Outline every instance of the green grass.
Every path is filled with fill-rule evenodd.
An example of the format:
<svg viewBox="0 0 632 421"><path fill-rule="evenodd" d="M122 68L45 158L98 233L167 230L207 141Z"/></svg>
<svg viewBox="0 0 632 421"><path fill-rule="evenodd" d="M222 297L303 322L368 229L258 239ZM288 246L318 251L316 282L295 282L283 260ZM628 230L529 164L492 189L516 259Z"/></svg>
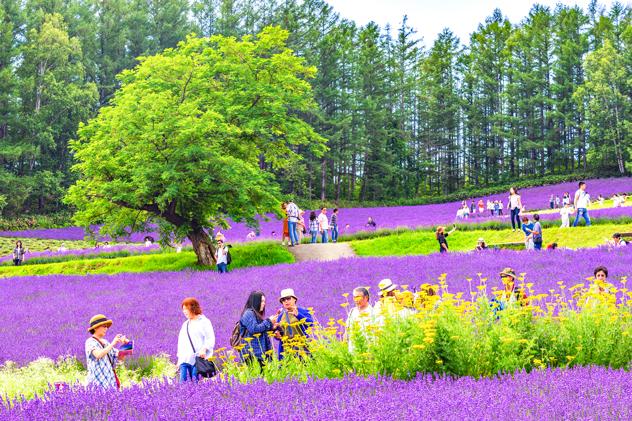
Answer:
<svg viewBox="0 0 632 421"><path fill-rule="evenodd" d="M197 265L195 254L191 251L184 251L180 253L171 252L146 254L120 258L104 259L78 259L58 263L18 266L0 266L0 277L24 276L58 274L109 274L139 272L178 271L187 269L194 270L209 270L209 268ZM272 242L259 242L242 245L236 245L231 250L232 262L230 270L243 267L271 265L281 263L292 263L295 259L284 247Z"/></svg>
<svg viewBox="0 0 632 421"><path fill-rule="evenodd" d="M350 242L351 246L358 256L366 256L417 255L438 252L439 248L433 231L405 231L394 235ZM545 228L543 232L545 244L557 242L560 247L573 248L580 248L595 247L603 244L616 232L632 232L632 223L625 224L605 224L574 228ZM524 234L520 231L513 232L508 229L503 230L477 230L457 231L448 237L449 246L451 251L468 251L473 250L479 237L484 238L487 244L511 242L519 242L524 240Z"/></svg>

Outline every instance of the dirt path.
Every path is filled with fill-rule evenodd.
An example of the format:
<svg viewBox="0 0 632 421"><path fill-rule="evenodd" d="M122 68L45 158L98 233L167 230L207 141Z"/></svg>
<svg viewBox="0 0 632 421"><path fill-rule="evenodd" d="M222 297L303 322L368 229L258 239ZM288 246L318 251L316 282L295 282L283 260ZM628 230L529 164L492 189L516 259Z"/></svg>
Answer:
<svg viewBox="0 0 632 421"><path fill-rule="evenodd" d="M322 244L319 243L315 244L302 244L298 246L288 247L288 250L294 255L296 262L311 261L319 261L336 260L341 258L354 257L355 253L348 243L332 243Z"/></svg>

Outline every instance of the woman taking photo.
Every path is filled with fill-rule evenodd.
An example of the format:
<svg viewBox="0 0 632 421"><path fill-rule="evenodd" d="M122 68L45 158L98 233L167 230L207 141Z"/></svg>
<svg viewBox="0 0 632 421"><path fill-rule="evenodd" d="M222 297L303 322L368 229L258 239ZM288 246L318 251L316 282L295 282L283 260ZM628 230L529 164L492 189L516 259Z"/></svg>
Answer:
<svg viewBox="0 0 632 421"><path fill-rule="evenodd" d="M124 335L117 334L111 344L104 338L108 330L112 325L112 320L101 314L93 316L90 320L88 331L92 336L85 341L85 350L88 374L87 379L88 386L99 387L105 389L120 389L120 382L116 373L117 360L124 360L124 354L119 359L119 351L113 347L118 344L125 344L129 342Z"/></svg>
<svg viewBox="0 0 632 421"><path fill-rule="evenodd" d="M270 335L274 329L278 328L278 323L275 322L278 316L279 312L265 319L265 306L266 302L265 295L260 291L252 291L243 310L240 320L240 325L244 346L240 352L242 361L249 363L256 359L262 368L270 357L272 346Z"/></svg>
<svg viewBox="0 0 632 421"><path fill-rule="evenodd" d="M448 231L450 232L445 232L445 227L441 226L438 227L436 233L436 237L439 244L441 254L442 253L448 252L449 249L448 244L446 238L456 230L456 225L454 225L452 230Z"/></svg>
<svg viewBox="0 0 632 421"><path fill-rule="evenodd" d="M516 223L519 230L521 227L519 216L520 211L522 208L521 196L518 194L518 190L514 187L510 187L510 194L508 202L508 208L510 211L511 222L512 226L512 230L515 231L516 229Z"/></svg>
<svg viewBox="0 0 632 421"><path fill-rule="evenodd" d="M213 355L213 350L215 343L215 337L213 327L209 319L204 316L200 305L196 298L190 297L184 299L181 304L182 311L187 320L183 324L180 331L178 339L177 354L180 378L180 382L191 380L197 381L198 375L195 365L196 356L207 359Z"/></svg>

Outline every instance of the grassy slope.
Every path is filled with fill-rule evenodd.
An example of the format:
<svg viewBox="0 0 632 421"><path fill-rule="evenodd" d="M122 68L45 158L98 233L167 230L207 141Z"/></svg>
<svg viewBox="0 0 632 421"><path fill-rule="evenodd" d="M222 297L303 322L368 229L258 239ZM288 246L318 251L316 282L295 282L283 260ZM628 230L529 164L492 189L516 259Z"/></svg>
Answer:
<svg viewBox="0 0 632 421"><path fill-rule="evenodd" d="M439 248L434 233L429 231L413 231L384 237L350 242L357 255L366 256L413 255L426 254L438 252ZM587 247L593 247L604 244L615 232L632 232L632 223L613 225L596 225L589 227L567 228L568 229L552 228L543 230L545 244L556 241L560 247L574 248ZM478 237L483 237L488 244L524 241L524 234L520 231L513 232L509 230L476 230L458 231L448 237L449 246L451 251L468 251L475 248Z"/></svg>
<svg viewBox="0 0 632 421"><path fill-rule="evenodd" d="M184 269L203 270L209 269L197 265L195 254L189 250L181 253L159 253L111 259L80 259L57 263L19 266L0 267L0 277L57 274L110 274L130 272L179 271ZM293 256L283 247L273 242L258 242L244 245L236 245L231 250L232 260L231 269L250 266L261 266L293 262Z"/></svg>
<svg viewBox="0 0 632 421"><path fill-rule="evenodd" d="M21 240L25 248L26 248L31 252L36 252L48 250L57 250L62 243L69 249L75 249L90 248L94 247L94 243L85 241L75 241L42 239L26 238L22 238L0 237L0 255L4 255L12 253L17 240Z"/></svg>

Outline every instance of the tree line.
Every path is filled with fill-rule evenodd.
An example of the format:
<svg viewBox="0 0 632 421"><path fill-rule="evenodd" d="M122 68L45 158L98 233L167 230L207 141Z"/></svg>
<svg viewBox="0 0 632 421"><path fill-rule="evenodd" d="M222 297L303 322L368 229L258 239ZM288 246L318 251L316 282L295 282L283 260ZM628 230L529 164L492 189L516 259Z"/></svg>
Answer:
<svg viewBox="0 0 632 421"><path fill-rule="evenodd" d="M324 0L0 0L0 205L8 215L54 212L63 208L62 197L77 177L70 170L74 159L67 145L76 138L78 128L111 101L120 83L117 74L138 64L137 57L150 56L175 46L189 34L243 37L261 32L266 26L277 25L289 31L288 46L318 72L310 81L317 107L290 111L327 140L328 150L322 155L308 145L295 144L292 151L304 159L280 167L261 155L259 167L274 174L283 192L303 198L355 201L394 201L424 196L448 194L463 188L510 182L552 174L591 173L604 175L621 174L631 171L632 137L632 32L630 9L615 3L608 11L594 2L586 9L559 5L554 9L535 5L522 21L512 23L496 9L467 40L460 40L446 28L426 47L405 16L397 29L370 24L361 26L342 18Z"/></svg>

